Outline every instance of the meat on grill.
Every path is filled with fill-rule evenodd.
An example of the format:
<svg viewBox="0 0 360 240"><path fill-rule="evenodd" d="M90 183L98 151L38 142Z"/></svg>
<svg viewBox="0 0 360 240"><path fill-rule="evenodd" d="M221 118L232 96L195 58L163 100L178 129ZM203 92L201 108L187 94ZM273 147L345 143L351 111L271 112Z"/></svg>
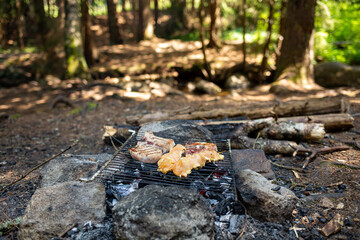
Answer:
<svg viewBox="0 0 360 240"><path fill-rule="evenodd" d="M175 144L173 139L168 139L155 136L152 132L145 132L144 137L141 139L144 141L139 141L135 147L128 150L133 158L142 162L149 163L156 163L161 158L162 154L163 154L169 151L173 148Z"/></svg>
<svg viewBox="0 0 360 240"><path fill-rule="evenodd" d="M161 157L163 153L161 149L159 147L152 145L150 145L145 142L140 141L137 144L134 148L130 148L129 151L132 157L135 159L145 163L156 163Z"/></svg>
<svg viewBox="0 0 360 240"><path fill-rule="evenodd" d="M141 139L150 145L154 145L158 147L162 150L163 153L169 152L175 145L175 143L173 139L169 139L158 137L153 134L153 132L145 132L143 138Z"/></svg>
<svg viewBox="0 0 360 240"><path fill-rule="evenodd" d="M185 147L179 144L169 153L164 155L158 163L158 170L165 174L172 170L175 175L181 177L187 177L188 174L190 174L192 169L196 169L200 168L204 166L206 162L216 161L224 159L224 156L218 153L216 145L212 143L203 143L197 142L192 144L186 144ZM181 157L184 151L185 149L186 157Z"/></svg>
<svg viewBox="0 0 360 240"><path fill-rule="evenodd" d="M164 154L158 162L159 171L160 171L165 174L173 169L173 165L178 161L179 161L182 155L185 151L186 150L184 146L180 144L178 144L168 153Z"/></svg>

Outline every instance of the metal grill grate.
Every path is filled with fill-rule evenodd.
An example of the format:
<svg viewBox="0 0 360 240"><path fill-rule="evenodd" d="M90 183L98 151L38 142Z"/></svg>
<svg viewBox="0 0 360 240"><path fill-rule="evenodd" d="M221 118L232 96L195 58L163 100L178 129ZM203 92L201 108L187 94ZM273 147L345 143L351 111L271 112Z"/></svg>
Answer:
<svg viewBox="0 0 360 240"><path fill-rule="evenodd" d="M129 153L128 149L135 146L137 142L136 138L136 134L133 134L129 140L125 143L120 151L98 176L96 179L110 183L117 183L130 184L136 181L141 185L156 184L166 186L174 186L174 185L192 188L195 188L199 191L210 191L219 192L223 194L229 194L234 196L234 180L230 156L231 152L229 140L216 140L215 142L220 153L224 155L224 160L213 163L207 163L202 169L194 170L185 178L180 178L171 172L164 174L157 170L157 164L153 164L143 163L133 159ZM178 144L182 144L201 141L203 140L191 138L192 139L185 139L181 142L175 142Z"/></svg>

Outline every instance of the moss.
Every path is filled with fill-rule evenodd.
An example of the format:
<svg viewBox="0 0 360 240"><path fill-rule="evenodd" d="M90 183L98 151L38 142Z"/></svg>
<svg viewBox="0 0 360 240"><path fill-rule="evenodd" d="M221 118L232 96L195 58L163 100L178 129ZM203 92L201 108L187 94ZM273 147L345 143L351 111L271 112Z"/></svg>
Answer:
<svg viewBox="0 0 360 240"><path fill-rule="evenodd" d="M88 67L86 63L85 59L82 53L82 49L80 43L75 37L71 37L73 38L69 38L66 44L67 66L66 73L66 77L69 78L79 77L82 78L89 79L89 76Z"/></svg>

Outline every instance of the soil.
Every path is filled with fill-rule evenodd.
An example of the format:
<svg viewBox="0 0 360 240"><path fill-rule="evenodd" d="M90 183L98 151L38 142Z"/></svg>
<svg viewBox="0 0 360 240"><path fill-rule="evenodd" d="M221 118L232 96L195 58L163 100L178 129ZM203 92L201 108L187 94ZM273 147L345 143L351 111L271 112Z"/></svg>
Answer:
<svg viewBox="0 0 360 240"><path fill-rule="evenodd" d="M167 94L162 97L152 93L150 99L120 97L115 94L109 94L114 88L107 86L97 86L87 89L81 87L85 82L78 79L58 82L55 78L53 85L41 85L36 82L27 83L14 88L0 88L0 112L7 114L0 115L0 187L11 183L42 162L77 142L76 146L64 154L86 154L115 153L114 147L104 144L102 137L104 125L126 125L125 116L156 111L170 111L187 107L194 109L208 109L232 107L251 102L265 102L269 100L278 99L282 101L315 97L332 96L341 94L347 97L351 104L351 112L354 117L354 128L343 132L328 133L326 138L318 146L349 143L352 148L346 151L322 154L309 164L308 173L299 173L299 178L295 178L292 171L274 167L278 184L288 186L303 198L309 195L320 193L344 193L330 198L335 208L322 208L315 202L309 201L303 204L299 204L291 222L303 230L298 230L298 235L311 240L312 229L321 228L338 213L346 219L345 223L341 231L329 238L334 239L360 239L360 171L342 166L336 166L325 160L329 159L360 167L360 152L357 144L360 138L360 106L360 97L357 89L346 89L320 90L289 95L277 96L268 93L269 86L261 86L235 95L227 92L216 95L201 95L183 92L179 94ZM134 59L125 61L123 57L113 58L114 63L109 62L109 55L100 62L96 67L115 65L131 67L131 61L137 61L135 57L144 59L148 64L143 65L145 70L153 62L155 54L158 63L166 65L173 61L175 65L182 65L181 59L190 59L200 53L200 49L193 47L197 43L184 44L188 50L171 48L178 53L166 54L153 50L162 46L180 46L172 41L159 41L150 47L152 52L147 54L143 45L112 46L111 52L124 56L129 53ZM27 203L36 189L39 178L39 171L35 170L24 179L8 188L6 192L0 192L0 225L8 221L22 216ZM305 157L268 156L281 164L301 167ZM64 96L72 103L73 107L60 103L53 107L53 100L59 95ZM235 56L240 58L235 49L216 53L218 58ZM0 239L16 239L16 226ZM109 78L98 82L118 83L119 78ZM111 47L100 49L104 57ZM122 72L130 76L135 73L122 68ZM180 62L174 61L173 56L177 56ZM315 220L308 223L305 217Z"/></svg>

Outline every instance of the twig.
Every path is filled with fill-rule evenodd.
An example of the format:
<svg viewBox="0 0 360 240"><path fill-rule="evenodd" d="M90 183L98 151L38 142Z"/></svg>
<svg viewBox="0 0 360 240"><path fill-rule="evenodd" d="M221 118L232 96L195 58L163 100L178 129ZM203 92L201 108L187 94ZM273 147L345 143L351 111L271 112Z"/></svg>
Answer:
<svg viewBox="0 0 360 240"><path fill-rule="evenodd" d="M73 147L75 147L78 143L77 141L74 145L70 146L64 150L59 153L48 159L31 169L23 175L18 179L7 185L0 190L2 191L6 191L4 190L11 186L15 184L23 179L27 176L32 172L44 165L53 159L61 155Z"/></svg>
<svg viewBox="0 0 360 240"><path fill-rule="evenodd" d="M244 208L245 214L245 222L243 227L239 235L236 239L236 240L240 240L245 232L247 224L248 219L247 216L247 210L246 208L241 201L239 201L243 208Z"/></svg>
<svg viewBox="0 0 360 240"><path fill-rule="evenodd" d="M78 224L76 223L74 223L68 227L62 232L57 236L61 238L65 236L67 232L68 232Z"/></svg>
<svg viewBox="0 0 360 240"><path fill-rule="evenodd" d="M276 163L273 163L275 162L269 160L271 164L275 165L275 166L290 170L292 170L300 172L306 173L307 171L301 168L294 167L281 165Z"/></svg>
<svg viewBox="0 0 360 240"><path fill-rule="evenodd" d="M350 149L350 147L348 146L338 146L325 148L315 149L308 149L298 146L294 153L293 152L293 156L296 156L298 152L299 153L309 153L311 154L307 157L306 158L302 168L306 168L310 161L311 160L321 153L329 153L337 151L342 151Z"/></svg>
<svg viewBox="0 0 360 240"><path fill-rule="evenodd" d="M326 162L330 162L331 164L347 167L353 169L360 170L360 167L358 166L348 164L342 163L335 161L334 161L327 159L323 159L322 161Z"/></svg>

